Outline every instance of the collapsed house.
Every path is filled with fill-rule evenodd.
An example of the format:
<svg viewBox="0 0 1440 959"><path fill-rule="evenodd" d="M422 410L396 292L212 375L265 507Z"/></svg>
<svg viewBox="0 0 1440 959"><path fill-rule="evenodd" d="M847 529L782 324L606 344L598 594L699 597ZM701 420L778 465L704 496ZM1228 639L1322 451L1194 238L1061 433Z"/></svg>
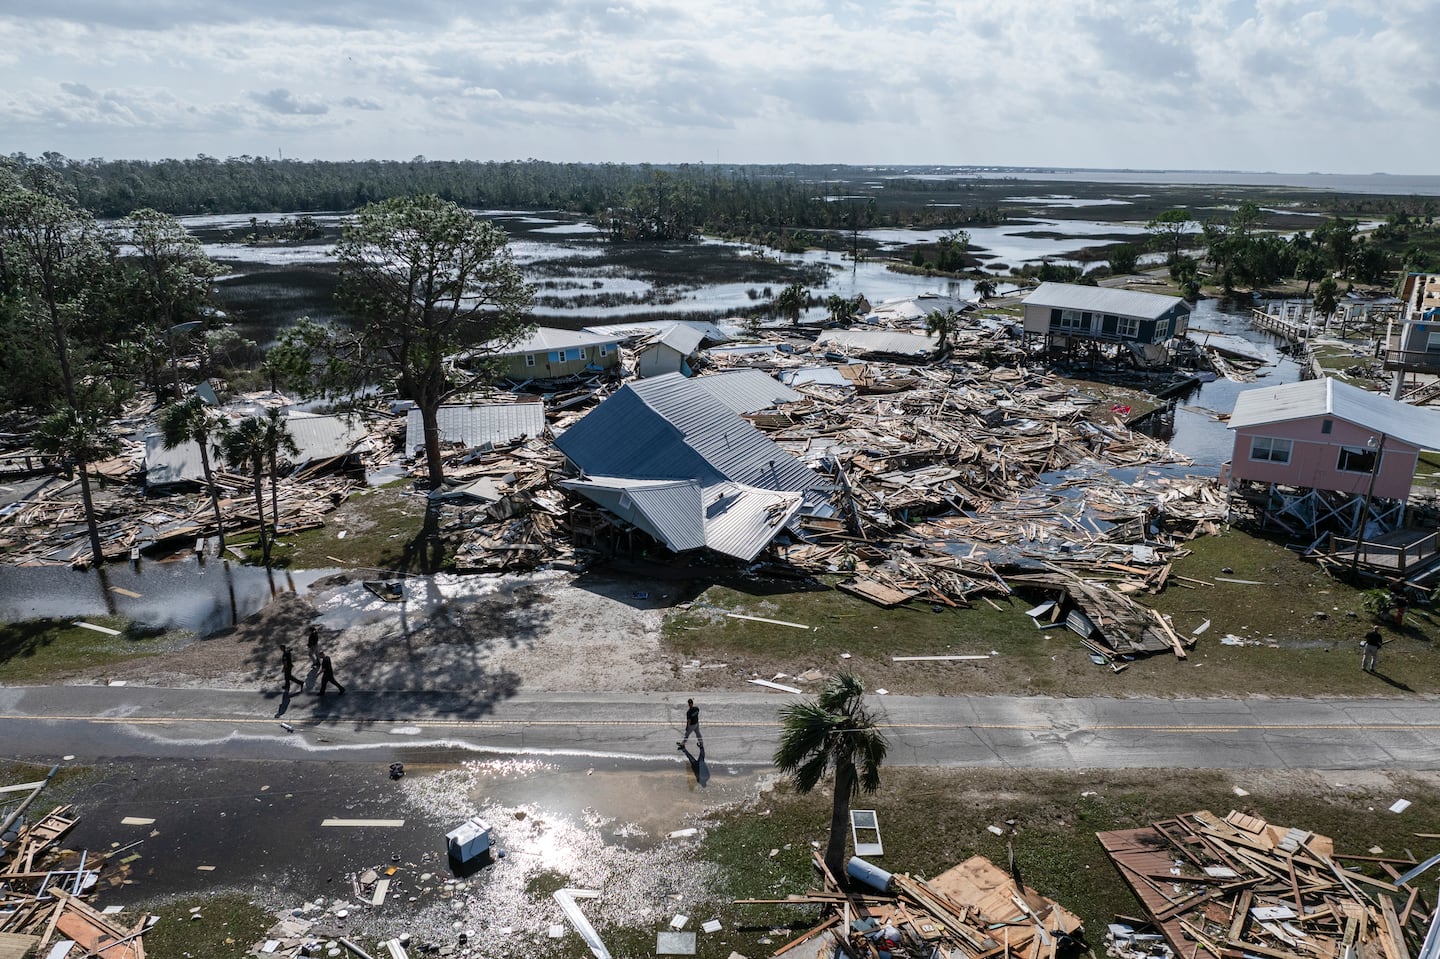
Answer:
<svg viewBox="0 0 1440 959"><path fill-rule="evenodd" d="M1082 951L1082 919L978 854L928 880L902 873L892 874L860 858L849 860L848 874L871 888L863 893L842 891L816 859L826 878L825 889L777 900L738 900L737 904L811 904L825 906L825 918L802 935L774 951L772 955L792 954L803 959L886 956L896 959L994 959L1003 955L1023 959L1053 959Z"/></svg>
<svg viewBox="0 0 1440 959"><path fill-rule="evenodd" d="M580 476L558 483L638 528L676 553L705 547L746 561L755 557L800 514L830 516L830 484L717 399L708 389L676 373L625 385L555 438L555 444Z"/></svg>
<svg viewBox="0 0 1440 959"><path fill-rule="evenodd" d="M281 449L278 460L298 472L364 470L360 454L369 449L370 433L363 422L351 417L322 415L292 410L284 414L285 429L299 452L293 454ZM191 439L167 449L163 434L151 433L145 437L144 469L146 486L153 489L184 483L203 483L205 479L199 445ZM247 464L227 464L218 452L210 452L212 468L242 471L248 469Z"/></svg>
<svg viewBox="0 0 1440 959"><path fill-rule="evenodd" d="M547 427L543 402L536 398L530 402L455 404L441 406L436 413L441 445L456 446L466 450L492 447L542 435ZM423 422L419 408L407 410L404 450L408 456L425 450Z"/></svg>

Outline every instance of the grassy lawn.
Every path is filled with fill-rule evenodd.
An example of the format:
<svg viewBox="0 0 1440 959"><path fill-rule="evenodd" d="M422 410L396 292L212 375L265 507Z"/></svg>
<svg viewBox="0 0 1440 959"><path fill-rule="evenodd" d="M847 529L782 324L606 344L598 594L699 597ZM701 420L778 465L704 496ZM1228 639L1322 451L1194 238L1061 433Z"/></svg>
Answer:
<svg viewBox="0 0 1440 959"><path fill-rule="evenodd" d="M140 634L132 625L113 617L89 617L87 622L121 631L119 635L109 635L77 626L72 622L46 619L0 624L0 683L19 684L50 682L99 665L155 655L173 647L178 638L175 634Z"/></svg>
<svg viewBox="0 0 1440 959"><path fill-rule="evenodd" d="M426 500L422 494L412 493L409 481L399 480L386 486L353 493L327 520L323 527L282 536L273 553L274 565L293 568L322 568L340 566L350 568L372 568L389 571L432 572L445 568L453 558L453 544L441 543L438 549L422 550L413 548L422 528Z"/></svg>
<svg viewBox="0 0 1440 959"><path fill-rule="evenodd" d="M1063 774L1021 771L903 769L886 770L881 791L854 804L876 809L885 847L885 857L874 861L889 871L931 877L977 853L1004 867L1010 843L1024 882L1083 917L1093 947L1115 914L1139 915L1140 907L1095 839L1094 832L1136 827L1186 812L1208 809L1222 816L1235 808L1282 825L1298 826L1333 837L1337 852L1364 854L1373 845L1398 858L1409 848L1422 858L1435 851L1435 842L1414 838L1427 827L1416 816L1394 816L1385 810L1396 798L1408 798L1422 809L1440 798L1432 780L1364 777L1338 787L1304 774L1168 770L1162 775L1140 770ZM778 898L819 886L810 864L811 843L824 844L829 818L828 795L794 796L783 788L762 798L758 807L726 812L706 835L702 857L721 866L725 893L730 898ZM700 938L700 955L725 957L731 948L746 955L768 954L793 935L777 932L768 948L755 945L772 928L792 929L797 936L821 915L815 906L728 906L721 909L725 932ZM1253 793L1241 799L1231 791L1237 785ZM986 831L991 824L1007 832L1003 837Z"/></svg>
<svg viewBox="0 0 1440 959"><path fill-rule="evenodd" d="M151 914L160 916L160 920L145 933L144 944L148 959L192 959L203 956L227 959L249 955L253 945L264 940L266 932L274 925L274 917L242 895L231 893L211 893L182 897L151 910ZM127 914L124 918L130 921L133 917ZM197 906L199 913L191 913Z"/></svg>
<svg viewBox="0 0 1440 959"><path fill-rule="evenodd" d="M699 682L733 683L733 670L746 670L760 678L814 668L826 673L849 667L869 688L914 695L1037 694L1067 696L1389 695L1440 690L1440 619L1429 609L1411 609L1403 627L1386 626L1381 670L1393 683L1360 672L1358 642L1371 621L1360 604L1360 591L1330 578L1280 543L1234 531L1189 542L1190 555L1176 562L1170 586L1161 594L1136 597L1171 617L1175 630L1185 636L1210 621L1186 661L1165 653L1137 661L1119 675L1091 662L1075 636L1066 629L1038 630L1024 613L1040 593L954 611L916 603L890 611L828 588L794 589L792 584L712 586L688 609L671 614L665 625L665 641L684 658L726 663L728 670L694 670ZM986 654L998 653L983 661L892 663L890 656ZM724 617L727 611L813 626L808 630ZM1222 645L1225 636L1234 636L1245 645ZM1221 582L1216 577L1262 584ZM1187 588L1180 576L1199 581Z"/></svg>

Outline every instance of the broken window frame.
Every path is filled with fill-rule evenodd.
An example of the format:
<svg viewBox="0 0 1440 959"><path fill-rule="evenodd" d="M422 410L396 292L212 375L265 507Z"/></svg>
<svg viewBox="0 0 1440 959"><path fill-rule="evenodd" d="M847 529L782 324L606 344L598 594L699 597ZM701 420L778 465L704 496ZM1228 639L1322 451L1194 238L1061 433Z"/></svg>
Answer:
<svg viewBox="0 0 1440 959"><path fill-rule="evenodd" d="M1375 471L1379 462L1379 455L1377 450L1365 447L1347 446L1341 446L1338 451L1336 465L1337 471L1367 475Z"/></svg>

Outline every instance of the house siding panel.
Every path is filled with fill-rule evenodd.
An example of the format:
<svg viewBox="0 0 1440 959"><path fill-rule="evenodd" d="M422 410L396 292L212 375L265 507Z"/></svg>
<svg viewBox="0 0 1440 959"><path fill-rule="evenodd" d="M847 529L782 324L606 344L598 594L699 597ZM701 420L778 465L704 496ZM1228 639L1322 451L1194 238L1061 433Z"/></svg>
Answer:
<svg viewBox="0 0 1440 959"><path fill-rule="evenodd" d="M1355 424L1333 417L1319 416L1286 422L1236 428L1232 456L1231 477L1308 488L1331 490L1363 495L1370 486L1370 472L1340 471L1337 467L1342 446L1364 449L1374 433ZM1408 496L1418 457L1417 448L1393 437L1386 440L1383 458L1375 477L1374 496L1399 500ZM1289 438L1294 443L1289 464L1251 460L1252 437ZM1334 424L1331 434L1322 433L1323 419L1332 419Z"/></svg>

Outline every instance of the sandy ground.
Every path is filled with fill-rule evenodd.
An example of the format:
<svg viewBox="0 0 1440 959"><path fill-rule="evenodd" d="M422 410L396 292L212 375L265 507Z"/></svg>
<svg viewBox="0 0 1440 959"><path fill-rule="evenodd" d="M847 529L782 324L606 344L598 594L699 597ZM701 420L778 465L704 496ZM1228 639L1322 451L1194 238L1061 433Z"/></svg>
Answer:
<svg viewBox="0 0 1440 959"><path fill-rule="evenodd" d="M660 632L665 611L677 594L665 588L637 588L636 581L604 575L543 571L523 574L418 577L405 581L403 601L386 602L364 587L360 577L337 576L319 582L305 595L282 593L268 607L233 628L178 646L160 657L110 665L82 679L173 686L251 687L280 681L280 643L290 644L299 676L307 676L305 638L309 625L317 626L341 684L367 690L590 691L600 687L622 691L674 688L682 664L670 661L661 649ZM308 689L319 680L309 675Z"/></svg>

